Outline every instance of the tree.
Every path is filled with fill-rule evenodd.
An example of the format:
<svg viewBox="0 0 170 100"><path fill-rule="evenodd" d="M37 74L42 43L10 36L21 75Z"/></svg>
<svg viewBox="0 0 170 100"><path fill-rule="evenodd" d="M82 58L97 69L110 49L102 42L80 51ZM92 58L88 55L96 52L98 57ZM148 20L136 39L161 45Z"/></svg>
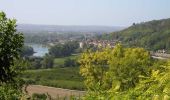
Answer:
<svg viewBox="0 0 170 100"><path fill-rule="evenodd" d="M42 64L41 61L42 63L42 58L30 58L33 60L29 62L31 63L29 68L32 69L38 69L42 68Z"/></svg>
<svg viewBox="0 0 170 100"><path fill-rule="evenodd" d="M13 71L11 70L13 65L14 65L14 60L19 58L19 53L21 49L21 48L23 45L23 35L21 33L17 33L16 26L16 20L14 19L10 19L6 18L6 16L4 12L0 12L0 82L7 82L13 80L14 77L16 76L15 71Z"/></svg>
<svg viewBox="0 0 170 100"><path fill-rule="evenodd" d="M42 68L52 68L53 66L54 58L51 56L47 54L43 57L42 66Z"/></svg>
<svg viewBox="0 0 170 100"><path fill-rule="evenodd" d="M65 59L64 63L64 67L75 67L77 64L75 59L72 59L69 58Z"/></svg>
<svg viewBox="0 0 170 100"><path fill-rule="evenodd" d="M127 96L129 98L135 97L135 99L146 100L146 98L150 100L169 100L170 98L170 76L169 78L170 74L170 63L165 63L164 65L160 65L158 69L152 69L151 75L148 77L141 76L141 80L142 79L138 85L132 90L128 91Z"/></svg>
<svg viewBox="0 0 170 100"><path fill-rule="evenodd" d="M27 69L38 69L42 68L42 64L43 58L39 57L25 57L25 58L27 62Z"/></svg>
<svg viewBox="0 0 170 100"><path fill-rule="evenodd" d="M151 65L151 61L149 52L141 48L124 48L119 44L110 52L110 56L108 60L109 64L109 70L108 74L113 78L111 80L115 81L116 84L116 80L117 81L120 87L119 89L122 90L126 90L132 87L135 87L139 80L138 76L140 75L144 75L145 76L149 75L149 69ZM113 86L112 88L114 88Z"/></svg>
<svg viewBox="0 0 170 100"><path fill-rule="evenodd" d="M23 36L21 33L17 33L16 26L16 20L6 18L6 16L4 12L0 12L0 99L3 100L19 100L22 94L22 92L23 80L18 76L22 74L22 70L24 70L24 67L25 61L22 60L24 59L20 59L19 54L23 45Z"/></svg>
<svg viewBox="0 0 170 100"><path fill-rule="evenodd" d="M54 46L49 49L49 53L51 56L58 57L64 57L69 56L73 53L75 52L75 51L79 46L77 42L73 41L74 42L68 42L64 44L58 44Z"/></svg>
<svg viewBox="0 0 170 100"><path fill-rule="evenodd" d="M100 87L102 87L106 74L107 69L108 71L108 57L110 50L107 49L103 51L98 52L100 51L93 52L89 51L89 50L85 52L81 55L81 59L79 60L80 66L81 64L80 69L80 73L85 79L85 83L86 87L90 90L95 90L95 87L96 83L100 85Z"/></svg>
<svg viewBox="0 0 170 100"><path fill-rule="evenodd" d="M32 56L34 52L33 48L29 46L23 46L20 53L21 57L28 56Z"/></svg>
<svg viewBox="0 0 170 100"><path fill-rule="evenodd" d="M79 61L81 65L80 69L80 73L85 79L85 84L88 89L88 97L95 99L99 99L100 97L111 98L109 97L114 97L114 99L118 99L117 96L120 97L127 91L131 89L134 89L139 83L141 78L139 76L148 77L152 74L151 73L152 60L148 51L147 51L142 48L124 48L121 44L117 44L114 48L115 49L109 49L109 48L94 52L89 51L82 54L80 61Z"/></svg>

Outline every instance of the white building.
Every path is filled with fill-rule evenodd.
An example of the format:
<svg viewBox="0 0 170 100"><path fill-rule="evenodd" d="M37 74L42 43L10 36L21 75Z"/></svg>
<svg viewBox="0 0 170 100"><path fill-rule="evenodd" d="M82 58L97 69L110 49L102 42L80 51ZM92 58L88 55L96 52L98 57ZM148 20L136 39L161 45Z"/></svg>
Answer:
<svg viewBox="0 0 170 100"><path fill-rule="evenodd" d="M83 42L79 42L79 47L82 48L83 48L84 44Z"/></svg>

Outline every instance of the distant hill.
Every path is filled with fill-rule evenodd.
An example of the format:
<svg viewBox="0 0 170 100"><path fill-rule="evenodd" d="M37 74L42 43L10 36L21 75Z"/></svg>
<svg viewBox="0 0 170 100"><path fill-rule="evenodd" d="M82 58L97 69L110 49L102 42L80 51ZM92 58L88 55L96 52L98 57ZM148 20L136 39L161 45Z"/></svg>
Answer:
<svg viewBox="0 0 170 100"><path fill-rule="evenodd" d="M120 40L125 44L129 46L134 46L143 47L149 50L153 50L154 51L162 49L164 49L170 52L170 17L169 19L155 20L147 22L145 22L137 24L134 23L133 25L128 28L118 32L114 32L110 34L109 34L112 39L116 39Z"/></svg>
<svg viewBox="0 0 170 100"><path fill-rule="evenodd" d="M124 27L112 26L114 27L108 26L76 26L72 25L74 26L68 25L69 26L59 25L42 25L26 24L18 24L17 28L18 30L19 31L29 33L29 32L34 33L46 32L49 33L47 32L52 33L59 32L61 33L76 32L97 33L108 33L116 31L120 31L120 30L124 29Z"/></svg>

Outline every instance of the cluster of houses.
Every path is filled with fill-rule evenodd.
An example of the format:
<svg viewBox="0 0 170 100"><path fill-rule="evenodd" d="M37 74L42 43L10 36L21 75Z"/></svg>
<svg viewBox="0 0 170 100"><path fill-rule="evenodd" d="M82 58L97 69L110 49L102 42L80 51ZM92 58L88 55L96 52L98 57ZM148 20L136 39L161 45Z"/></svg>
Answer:
<svg viewBox="0 0 170 100"><path fill-rule="evenodd" d="M93 45L95 47L108 47L113 48L114 47L116 43L120 42L121 41L111 40L99 40L89 39L85 41L80 41L79 44L80 48L84 48L85 45Z"/></svg>
<svg viewBox="0 0 170 100"><path fill-rule="evenodd" d="M116 45L115 44L119 42L120 44L120 41L116 40L101 40L93 39L88 37L88 38L87 40L87 36L85 36L85 39L80 39L80 37L76 37L67 39L59 39L52 37L54 38L50 37L48 38L46 42L48 44L46 45L53 46L59 44L63 44L69 41L78 41L79 42L79 46L80 48L84 48L86 46L91 45L89 46L100 47L108 47L112 48Z"/></svg>

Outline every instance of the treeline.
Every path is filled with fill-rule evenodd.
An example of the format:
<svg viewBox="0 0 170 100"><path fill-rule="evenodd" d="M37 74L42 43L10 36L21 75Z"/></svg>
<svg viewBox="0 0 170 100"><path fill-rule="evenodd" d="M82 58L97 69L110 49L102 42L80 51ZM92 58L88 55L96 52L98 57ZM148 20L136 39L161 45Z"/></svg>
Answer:
<svg viewBox="0 0 170 100"><path fill-rule="evenodd" d="M76 53L76 50L78 50L79 46L78 42L74 41L70 42L69 42L62 44L58 44L54 46L49 49L49 54L55 57L64 57L69 56L74 53Z"/></svg>
<svg viewBox="0 0 170 100"><path fill-rule="evenodd" d="M137 24L134 23L133 25L126 29L118 32L116 32L109 34L105 34L101 36L97 36L97 38L102 39L113 39L122 41L126 46L135 47L142 47L148 50L155 51L164 49L168 51L170 53L170 19L164 19L162 20L155 20L147 22L145 22Z"/></svg>
<svg viewBox="0 0 170 100"><path fill-rule="evenodd" d="M44 44L50 42L58 42L60 40L68 40L72 39L81 40L83 39L83 34L79 33L70 33L72 32L68 33L62 33L64 34L58 33L50 33L50 34L46 32L34 33L26 33L28 32L24 33L24 42L27 43L35 43Z"/></svg>
<svg viewBox="0 0 170 100"><path fill-rule="evenodd" d="M32 56L34 53L34 51L32 47L31 46L27 46L25 45L21 48L20 55L21 57Z"/></svg>
<svg viewBox="0 0 170 100"><path fill-rule="evenodd" d="M54 61L54 57L51 56L47 54L43 57L32 57L34 56L30 57L25 57L25 59L27 62L27 69L44 69L53 68Z"/></svg>

